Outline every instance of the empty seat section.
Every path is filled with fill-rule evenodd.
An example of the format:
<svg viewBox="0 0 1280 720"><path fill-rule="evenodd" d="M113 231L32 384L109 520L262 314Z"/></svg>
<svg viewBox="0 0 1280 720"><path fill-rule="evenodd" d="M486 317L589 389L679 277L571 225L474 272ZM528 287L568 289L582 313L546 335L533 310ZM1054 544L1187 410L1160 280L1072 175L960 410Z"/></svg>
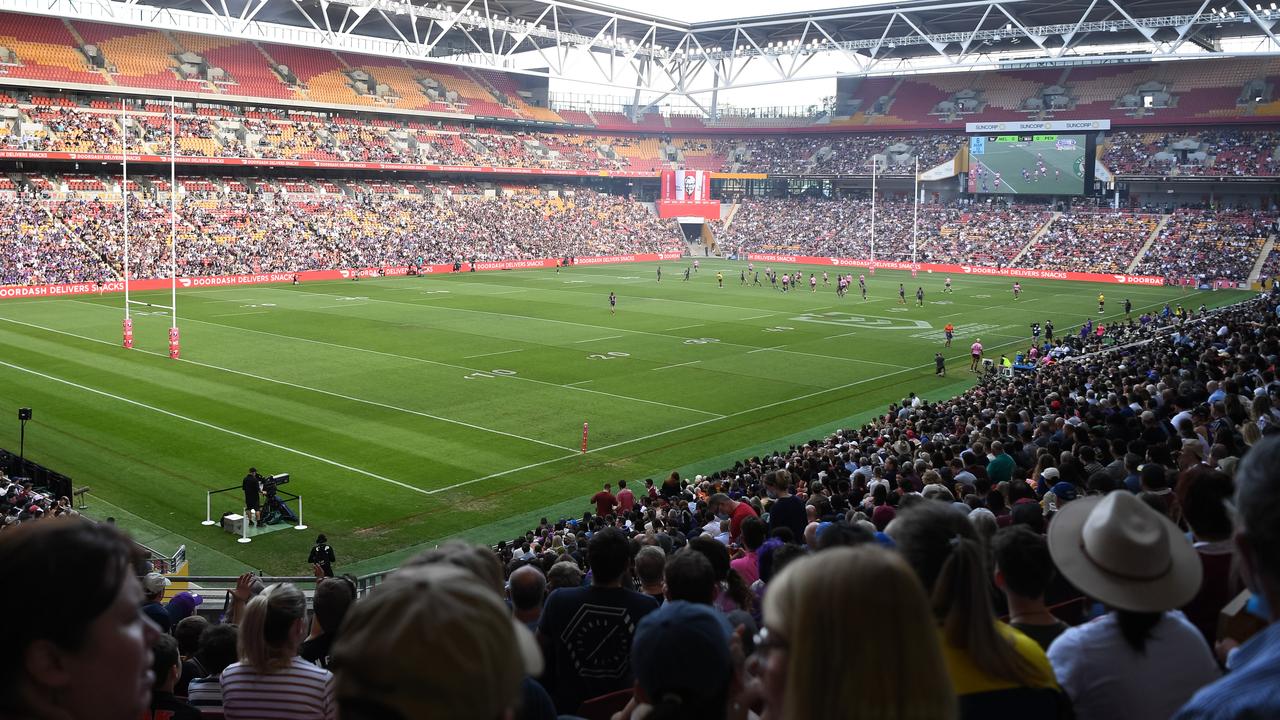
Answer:
<svg viewBox="0 0 1280 720"><path fill-rule="evenodd" d="M294 97L293 91L272 71L266 58L258 48L251 42L186 33L176 33L175 37L182 46L191 51L203 55L212 67L220 68L226 71L230 82L217 84L220 90L227 94L267 98L289 99Z"/></svg>
<svg viewBox="0 0 1280 720"><path fill-rule="evenodd" d="M200 91L205 89L200 82L180 79L176 71L177 62L173 56L178 50L163 33L89 22L76 21L72 24L87 44L98 46L108 66L113 69L113 80L119 85L169 90Z"/></svg>
<svg viewBox="0 0 1280 720"><path fill-rule="evenodd" d="M104 85L106 81L101 74L93 71L77 48L77 41L60 19L0 12L0 46L9 47L16 55L20 65L0 65L0 75L16 78Z"/></svg>

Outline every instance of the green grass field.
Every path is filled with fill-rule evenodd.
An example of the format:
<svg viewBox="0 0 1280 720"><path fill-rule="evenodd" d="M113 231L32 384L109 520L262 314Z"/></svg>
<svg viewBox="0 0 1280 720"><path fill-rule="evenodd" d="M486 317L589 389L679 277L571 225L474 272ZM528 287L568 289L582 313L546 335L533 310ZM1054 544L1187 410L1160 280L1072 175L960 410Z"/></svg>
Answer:
<svg viewBox="0 0 1280 720"><path fill-rule="evenodd" d="M193 290L178 294L183 360L168 359L166 312L135 313L136 350L120 348L121 299L118 295L0 302L0 402L11 417L16 406L33 406L36 419L27 426L26 456L92 487L87 514L114 517L141 540L166 553L186 543L197 574L234 572L246 567L284 574L306 573L305 554L316 531L328 533L344 571L366 572L391 566L423 545L453 536L492 542L533 525L540 515L578 515L604 480L656 478L672 470L711 472L732 460L862 422L911 390L933 400L962 392L972 381L965 355L977 335L994 355L1029 341L1028 323L1053 318L1060 333L1096 314L1096 294L1103 289L1113 317L1127 295L1138 311L1171 301L1217 306L1247 294L1025 280L1022 300L1011 301L1008 279L956 276L954 294L943 296L941 275L922 275L927 305L916 309L909 273L880 272L870 281L871 301L835 297L833 286L782 294L767 287L740 287L738 262L711 261L687 284L678 276L685 263L667 262L659 284L652 264L502 272ZM237 486L250 464L268 473L291 472L310 532L274 531L244 546L216 528L203 528L206 490ZM945 380L934 377L932 359L947 321L958 326ZM239 491L215 496L213 513L240 508ZM0 446L18 449L18 422L0 429ZM583 422L590 422L590 453L580 454ZM909 306L897 305L896 283L907 282ZM609 314L609 291L619 293L618 314ZM725 288L715 286L716 269L725 270ZM139 296L164 303L167 292Z"/></svg>

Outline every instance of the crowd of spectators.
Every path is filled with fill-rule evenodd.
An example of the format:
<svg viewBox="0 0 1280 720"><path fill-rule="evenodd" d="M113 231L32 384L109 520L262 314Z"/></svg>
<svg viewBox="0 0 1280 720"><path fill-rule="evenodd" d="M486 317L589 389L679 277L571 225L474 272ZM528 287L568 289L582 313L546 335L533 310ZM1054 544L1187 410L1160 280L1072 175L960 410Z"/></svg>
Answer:
<svg viewBox="0 0 1280 720"><path fill-rule="evenodd" d="M1119 174L1250 177L1269 177L1277 174L1280 134L1273 131L1229 128L1216 128L1183 133L1117 130L1108 132L1102 161L1111 171Z"/></svg>
<svg viewBox="0 0 1280 720"><path fill-rule="evenodd" d="M124 720L146 717L251 718L575 717L823 720L839 718L1155 718L1239 720L1280 715L1280 435L1279 292L1229 307L1142 326L1115 347L1073 338L1071 357L1027 373L982 375L971 391L933 403L912 394L863 426L706 470L708 474L608 486L586 499L582 516L549 521L491 549L454 541L417 554L360 599L349 578L318 578L310 617L300 588L242 575L217 623L193 614L200 599L181 592L164 604L168 579L141 566L134 544L112 526L76 519L26 521L0 534L0 577L23 579L24 593L0 593L0 614L25 620L11 625L0 673L0 712L13 717Z"/></svg>
<svg viewBox="0 0 1280 720"><path fill-rule="evenodd" d="M109 271L101 256L76 236L58 227L46 203L0 192L0 221L6 229L0 236L0 285L72 282L78 280L104 278Z"/></svg>
<svg viewBox="0 0 1280 720"><path fill-rule="evenodd" d="M1137 274L1160 275L1173 278L1201 277L1207 274L1209 279L1223 279L1239 282L1247 280L1267 239L1277 230L1275 214L1256 211L1207 211L1179 209L1170 216L1150 249L1141 259L1135 269Z"/></svg>
<svg viewBox="0 0 1280 720"><path fill-rule="evenodd" d="M355 162L409 163L574 170L650 169L655 162L668 160L655 150L647 156L646 143L629 138L562 131L507 130L454 124L361 119L304 112L245 117L230 106L220 109L205 106L198 111L180 107L176 123L180 156L343 160ZM917 157L925 170L954 156L965 139L955 134L884 135L880 134L725 138L680 138L672 147L699 154L698 168L719 170L744 169L754 172L867 174L872 156L883 156L879 172L888 175L910 175ZM26 114L17 123L28 131L0 134L0 148L27 150L119 153L119 112L75 107L6 106ZM134 112L131 116L130 150L166 156L171 142L168 115L155 112Z"/></svg>
<svg viewBox="0 0 1280 720"><path fill-rule="evenodd" d="M1108 210L1067 213L1057 217L1045 232L1027 250L1019 264L1025 267L1040 269L1062 269L1102 273L1123 273L1135 258L1159 223L1161 216Z"/></svg>
<svg viewBox="0 0 1280 720"><path fill-rule="evenodd" d="M419 197L368 194L355 198L342 195L330 197L232 194L187 197L178 205L178 222L171 228L168 201L135 196L129 204L130 273L137 279L167 275L171 234L176 230L180 274L203 275L313 270L349 267L410 266L439 263L680 251L683 247L678 227L628 198L579 189L554 195L536 192L494 197L458 194L433 186L435 192ZM109 280L124 276L124 204L97 199L36 202L0 199L0 219L15 230L0 240L0 254L6 261L0 275L4 285Z"/></svg>
<svg viewBox="0 0 1280 720"><path fill-rule="evenodd" d="M322 194L304 183L282 183L302 192L264 192L262 180L253 194L244 185L202 183L179 202L176 229L181 273L220 274L451 262L456 259L494 260L680 251L679 229L630 199L581 189L571 192L518 188L485 198L478 186L419 183L411 187L370 182L361 194L344 194L335 187ZM920 204L914 232L912 203L887 199L876 204L874 258L886 261L912 261L927 262L1112 273L1125 272L1161 219L1145 212L1077 210L1055 216L1047 206L957 202ZM7 261L0 273L4 285L114 279L123 273L123 205L116 199L33 199L0 192L0 219L15 230L0 240L0 253ZM712 223L718 245L730 252L761 252L871 259L871 206L865 198L811 199L751 199L741 202L729 225ZM1276 216L1265 211L1175 211L1134 271L1173 278L1247 279L1267 238L1275 232ZM133 195L130 208L131 268L135 277L151 277L168 269L169 209L167 199L150 191Z"/></svg>
<svg viewBox="0 0 1280 720"><path fill-rule="evenodd" d="M1045 206L974 203L924 203L918 208L918 228L915 224L917 211L910 202L893 200L878 202L875 209L875 258L884 260L911 261L913 238L916 245L916 259L920 262L1008 265L1052 216ZM837 200L813 199L753 199L742 202L726 229L715 232L718 242L724 247L755 252L775 252L871 259L871 207L866 198L846 198Z"/></svg>
<svg viewBox="0 0 1280 720"><path fill-rule="evenodd" d="M719 146L746 158L741 165L754 171L778 174L871 174L872 156L883 156L878 172L887 175L911 175L915 169L915 157L919 157L920 170L925 170L953 157L965 141L963 136L954 134L872 135L788 135L753 137L742 140L721 140Z"/></svg>

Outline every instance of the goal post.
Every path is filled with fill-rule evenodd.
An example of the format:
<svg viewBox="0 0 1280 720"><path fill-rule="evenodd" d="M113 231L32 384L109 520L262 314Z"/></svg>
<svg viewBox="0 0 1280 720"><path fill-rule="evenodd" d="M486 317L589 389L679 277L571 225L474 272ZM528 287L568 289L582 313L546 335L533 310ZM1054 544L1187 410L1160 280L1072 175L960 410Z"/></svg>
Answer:
<svg viewBox="0 0 1280 720"><path fill-rule="evenodd" d="M168 335L170 359L180 359L180 334L177 315L176 292L177 288L176 267L177 244L176 117L176 98L171 95L169 111L170 147L170 176L169 191L170 231L168 243L170 282L170 300L168 305L158 303L135 300L130 295L132 278L131 255L131 244L129 216L131 194L128 175L128 131L130 123L125 99L121 98L120 113L121 143L121 167L123 259L124 315L122 325L123 347L130 350L134 345L134 324L131 311L134 305L170 311L170 323Z"/></svg>

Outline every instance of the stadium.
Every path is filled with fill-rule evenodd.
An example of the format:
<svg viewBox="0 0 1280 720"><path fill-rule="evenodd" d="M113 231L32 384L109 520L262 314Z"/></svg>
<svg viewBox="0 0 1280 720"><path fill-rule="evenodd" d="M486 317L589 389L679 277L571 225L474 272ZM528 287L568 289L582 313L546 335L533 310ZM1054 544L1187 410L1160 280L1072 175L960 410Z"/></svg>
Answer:
<svg viewBox="0 0 1280 720"><path fill-rule="evenodd" d="M12 419L0 429L0 614L26 620L5 652L0 716L99 718L634 718L1278 717L1280 558L1280 290L1280 10L1257 2L972 0L721 6L528 0L0 1L0 400Z"/></svg>

